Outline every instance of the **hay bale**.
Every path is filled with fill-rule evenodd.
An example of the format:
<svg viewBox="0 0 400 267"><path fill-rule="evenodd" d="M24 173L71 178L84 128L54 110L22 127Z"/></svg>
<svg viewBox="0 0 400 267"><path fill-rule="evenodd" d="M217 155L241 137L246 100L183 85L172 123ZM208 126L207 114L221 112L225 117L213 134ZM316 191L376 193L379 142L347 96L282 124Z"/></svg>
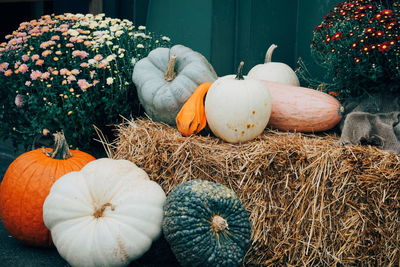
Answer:
<svg viewBox="0 0 400 267"><path fill-rule="evenodd" d="M131 160L146 171L154 181L158 182L167 193L181 182L197 178L218 182L226 185L235 191L251 214L251 219L253 226L252 245L246 256L246 263L260 265L332 265L336 263L375 266L400 266L400 157L373 147L359 146L342 146L335 144L339 139L335 136L321 136L267 131L257 139L240 145L227 144L214 137L195 136L188 138L182 137L176 129L162 124L140 119L118 126L117 139L113 146L114 158Z"/></svg>

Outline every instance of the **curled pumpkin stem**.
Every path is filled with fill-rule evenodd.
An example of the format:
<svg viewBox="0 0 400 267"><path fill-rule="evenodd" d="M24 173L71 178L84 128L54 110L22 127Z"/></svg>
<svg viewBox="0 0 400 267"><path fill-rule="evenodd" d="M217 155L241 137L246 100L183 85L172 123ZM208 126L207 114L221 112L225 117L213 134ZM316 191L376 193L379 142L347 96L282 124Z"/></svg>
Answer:
<svg viewBox="0 0 400 267"><path fill-rule="evenodd" d="M176 117L176 124L179 131L183 136L188 136L196 134L202 130L206 126L207 122L205 113L204 100L205 96L209 89L212 84L211 82L207 82L198 86L195 90L192 95L184 104L179 112Z"/></svg>
<svg viewBox="0 0 400 267"><path fill-rule="evenodd" d="M268 49L265 56L265 63L269 63L272 62L272 55L274 51L278 46L274 44L272 44Z"/></svg>

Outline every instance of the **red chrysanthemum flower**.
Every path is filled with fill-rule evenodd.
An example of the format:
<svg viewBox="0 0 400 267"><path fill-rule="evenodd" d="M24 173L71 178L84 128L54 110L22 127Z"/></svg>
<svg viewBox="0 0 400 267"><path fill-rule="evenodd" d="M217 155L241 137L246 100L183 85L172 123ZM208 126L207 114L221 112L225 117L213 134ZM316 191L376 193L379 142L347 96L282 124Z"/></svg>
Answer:
<svg viewBox="0 0 400 267"><path fill-rule="evenodd" d="M335 33L332 37L332 39L333 41L338 39L342 37L342 33L340 32Z"/></svg>
<svg viewBox="0 0 400 267"><path fill-rule="evenodd" d="M367 9L369 7L365 6L360 6L356 9L359 11L362 11Z"/></svg>
<svg viewBox="0 0 400 267"><path fill-rule="evenodd" d="M389 43L390 42L385 42L383 43L378 45L378 50L383 53L389 51L391 47Z"/></svg>
<svg viewBox="0 0 400 267"><path fill-rule="evenodd" d="M383 9L380 13L383 15L388 15L389 16L393 14L393 10L389 9Z"/></svg>
<svg viewBox="0 0 400 267"><path fill-rule="evenodd" d="M369 27L365 29L365 33L371 33L375 31L375 28L371 27Z"/></svg>

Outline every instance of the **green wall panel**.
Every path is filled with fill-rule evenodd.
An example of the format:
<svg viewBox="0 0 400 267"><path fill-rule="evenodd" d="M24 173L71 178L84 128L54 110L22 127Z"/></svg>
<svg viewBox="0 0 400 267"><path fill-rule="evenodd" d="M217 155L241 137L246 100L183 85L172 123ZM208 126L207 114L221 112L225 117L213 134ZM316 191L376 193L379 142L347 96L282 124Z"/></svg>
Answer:
<svg viewBox="0 0 400 267"><path fill-rule="evenodd" d="M311 54L310 45L313 35L313 31L316 26L321 22L323 17L336 5L344 0L299 0L298 13L297 30L296 61L300 56L309 68L310 72L319 77L323 77L323 69L314 63Z"/></svg>
<svg viewBox="0 0 400 267"><path fill-rule="evenodd" d="M147 26L150 31L154 31L168 36L177 44L181 44L189 47L201 53L209 59L211 55L211 49L212 29L211 25L212 19L212 0L204 0L200 1L196 0L150 0L148 9Z"/></svg>
<svg viewBox="0 0 400 267"><path fill-rule="evenodd" d="M219 75L225 75L234 72L240 61L245 61L245 73L253 66L263 62L266 49L273 43L278 45L273 57L273 61L283 62L294 68L298 67L297 60L301 56L305 62L311 64L310 70L320 77L324 71L317 66L313 65L313 60L310 53L310 44L313 29L319 24L322 19L340 0L205 0L201 1L195 0L150 0L148 5L147 24L149 30L158 32L171 37L174 43L178 43L188 46L201 53L210 60Z"/></svg>
<svg viewBox="0 0 400 267"><path fill-rule="evenodd" d="M238 22L236 64L242 60L244 60L246 64L244 69L246 73L253 65L264 63L266 49L272 44L278 45L278 49L274 53L273 60L283 62L294 67L295 46L296 36L296 23L297 1L255 0L248 0L246 1L238 1L239 17ZM288 5L289 1L292 4Z"/></svg>
<svg viewBox="0 0 400 267"><path fill-rule="evenodd" d="M237 39L236 28L237 12L236 5L236 1L228 0L222 0L218 1L213 1L212 14L212 23L211 25L212 29L211 47L210 60L216 72L220 75L231 73L236 61L235 60L235 52Z"/></svg>

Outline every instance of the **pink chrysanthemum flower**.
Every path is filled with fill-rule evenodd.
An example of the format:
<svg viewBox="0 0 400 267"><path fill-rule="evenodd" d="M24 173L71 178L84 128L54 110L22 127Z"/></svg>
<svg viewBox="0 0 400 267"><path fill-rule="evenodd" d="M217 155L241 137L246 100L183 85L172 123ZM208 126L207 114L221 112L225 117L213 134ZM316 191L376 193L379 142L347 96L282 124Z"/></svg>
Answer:
<svg viewBox="0 0 400 267"><path fill-rule="evenodd" d="M19 94L17 94L15 98L15 105L18 107L22 107L24 104L23 95Z"/></svg>
<svg viewBox="0 0 400 267"><path fill-rule="evenodd" d="M18 67L18 71L22 73L26 73L27 72L29 68L26 64L23 64Z"/></svg>

